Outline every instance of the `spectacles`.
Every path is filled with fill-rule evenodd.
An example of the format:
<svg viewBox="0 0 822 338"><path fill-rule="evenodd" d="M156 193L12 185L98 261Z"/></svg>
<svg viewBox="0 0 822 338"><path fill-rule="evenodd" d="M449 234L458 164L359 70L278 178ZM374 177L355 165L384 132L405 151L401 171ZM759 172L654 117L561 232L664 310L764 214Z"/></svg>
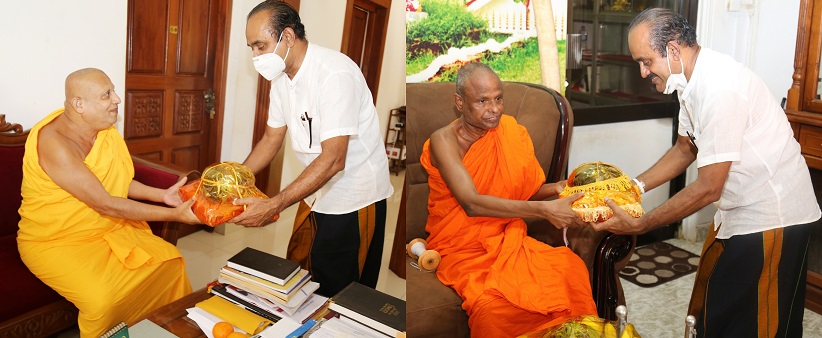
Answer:
<svg viewBox="0 0 822 338"><path fill-rule="evenodd" d="M698 150L698 148L695 142L695 137L691 132L687 131L686 132L690 141L693 145L696 150Z"/></svg>
<svg viewBox="0 0 822 338"><path fill-rule="evenodd" d="M313 143L312 130L312 122L313 118L309 117L307 113L308 112L304 112L304 116L300 116L302 121L306 121L308 122L309 132L309 148L311 148Z"/></svg>

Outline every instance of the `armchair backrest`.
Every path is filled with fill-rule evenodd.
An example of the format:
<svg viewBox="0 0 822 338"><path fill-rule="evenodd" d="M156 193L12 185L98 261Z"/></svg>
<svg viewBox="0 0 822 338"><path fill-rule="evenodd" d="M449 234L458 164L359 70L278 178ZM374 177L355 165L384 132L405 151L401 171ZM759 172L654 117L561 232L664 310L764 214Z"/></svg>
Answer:
<svg viewBox="0 0 822 338"><path fill-rule="evenodd" d="M16 234L20 217L18 211L22 201L22 197L20 192L22 183L22 163L23 159L25 142L28 135L28 130L24 131L20 125L5 122L5 115L0 114L0 163L0 193L0 237L7 235Z"/></svg>
<svg viewBox="0 0 822 338"><path fill-rule="evenodd" d="M424 228L428 216L427 205L428 193L427 174L419 161L423 145L434 131L448 124L459 116L454 103L455 82L441 83L410 83L406 85L406 119L407 123L406 138L407 153L406 166L406 242L416 238L427 238ZM567 168L569 143L573 124L573 113L566 99L555 91L541 85L511 82L503 82L504 104L504 114L512 116L527 129L534 144L535 153L546 175L546 181L553 182L564 179Z"/></svg>

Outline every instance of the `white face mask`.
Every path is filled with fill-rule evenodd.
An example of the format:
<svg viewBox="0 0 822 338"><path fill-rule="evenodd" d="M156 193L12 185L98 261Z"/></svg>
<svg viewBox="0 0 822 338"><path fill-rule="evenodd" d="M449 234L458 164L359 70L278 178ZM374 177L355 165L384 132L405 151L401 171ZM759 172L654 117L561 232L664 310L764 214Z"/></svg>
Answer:
<svg viewBox="0 0 822 338"><path fill-rule="evenodd" d="M283 31L280 36L274 49L271 53L263 54L252 58L255 69L265 78L270 81L282 73L285 69L285 60L275 53L281 41ZM286 60L291 47L289 47L286 54Z"/></svg>
<svg viewBox="0 0 822 338"><path fill-rule="evenodd" d="M669 76L666 82L666 86L663 92L665 94L670 94L677 89L681 93L684 89L688 83L686 77L684 73L684 63L680 57L680 61L682 72L678 74L672 74L669 57L670 52L666 56L666 60L668 65L669 71Z"/></svg>

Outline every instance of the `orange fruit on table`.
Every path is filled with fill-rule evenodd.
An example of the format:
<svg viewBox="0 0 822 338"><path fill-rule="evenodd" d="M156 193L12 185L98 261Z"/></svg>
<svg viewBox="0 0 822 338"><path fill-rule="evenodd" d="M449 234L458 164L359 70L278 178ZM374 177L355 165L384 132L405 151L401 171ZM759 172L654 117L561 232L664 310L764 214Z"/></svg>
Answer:
<svg viewBox="0 0 822 338"><path fill-rule="evenodd" d="M213 333L214 338L228 338L232 332L234 334L234 327L228 322L222 321L215 324L212 330L212 335Z"/></svg>
<svg viewBox="0 0 822 338"><path fill-rule="evenodd" d="M250 336L244 333L237 331L231 333L225 338L246 338L250 337Z"/></svg>

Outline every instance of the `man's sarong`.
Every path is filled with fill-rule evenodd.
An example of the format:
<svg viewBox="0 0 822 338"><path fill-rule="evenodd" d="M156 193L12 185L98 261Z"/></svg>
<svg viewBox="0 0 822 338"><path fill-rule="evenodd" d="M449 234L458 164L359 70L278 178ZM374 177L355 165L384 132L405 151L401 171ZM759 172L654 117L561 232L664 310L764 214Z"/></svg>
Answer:
<svg viewBox="0 0 822 338"><path fill-rule="evenodd" d="M437 269L437 276L442 283L455 289L464 301L462 306L469 316L469 324L473 336L498 337L511 337L556 325L578 315L597 313L593 298L587 269L583 261L567 247L554 248L527 235L527 226L521 218L468 217L448 188L439 171L431 165L429 143L425 143L420 161L429 174L429 216L425 230L430 234L427 240L427 247L438 251L443 258ZM545 176L535 156L531 140L525 128L517 124L513 117L502 115L499 126L474 143L465 155L462 161L480 194L515 200L528 200L545 182Z"/></svg>
<svg viewBox="0 0 822 338"><path fill-rule="evenodd" d="M79 310L78 322L82 337L97 337L120 321L133 323L148 312L190 293L191 286L185 270L184 260L176 247L153 234L146 222L103 216L55 184L39 165L38 148L39 130L62 113L61 109L52 113L32 128L25 147L22 190L23 201L19 211L21 218L17 241L22 260L37 277L75 305ZM99 132L92 148L84 162L111 195L126 198L134 173L133 164L124 140L113 126Z"/></svg>

